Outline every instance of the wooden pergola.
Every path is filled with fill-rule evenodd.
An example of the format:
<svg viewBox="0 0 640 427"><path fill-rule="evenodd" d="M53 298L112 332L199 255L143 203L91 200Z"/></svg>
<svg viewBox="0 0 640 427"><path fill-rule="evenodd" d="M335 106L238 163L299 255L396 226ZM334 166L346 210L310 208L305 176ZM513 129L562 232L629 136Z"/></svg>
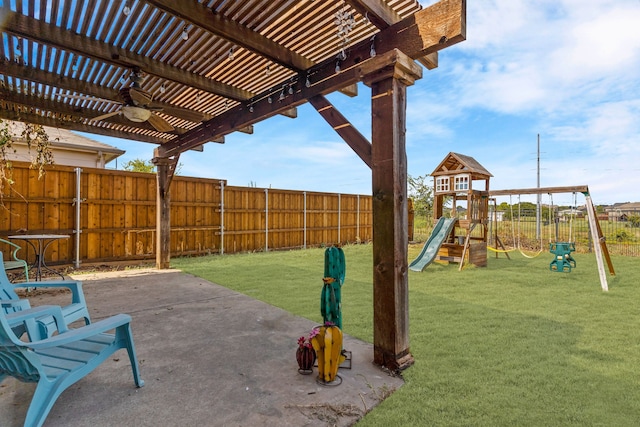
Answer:
<svg viewBox="0 0 640 427"><path fill-rule="evenodd" d="M374 362L396 371L412 364L408 336L407 247L407 168L405 142L406 88L422 77L422 65L429 69L437 67L437 51L465 40L466 0L443 0L423 9L416 0L30 0L0 5L0 118L27 122L157 144L154 161L157 166L157 268L168 268L170 257L170 183L181 152L200 149L207 142L223 143L225 135L235 132L252 133L252 125L278 114L296 117L296 107L308 101L372 170L373 222ZM367 140L324 96L336 90L356 97L358 81L371 88L372 140Z"/></svg>

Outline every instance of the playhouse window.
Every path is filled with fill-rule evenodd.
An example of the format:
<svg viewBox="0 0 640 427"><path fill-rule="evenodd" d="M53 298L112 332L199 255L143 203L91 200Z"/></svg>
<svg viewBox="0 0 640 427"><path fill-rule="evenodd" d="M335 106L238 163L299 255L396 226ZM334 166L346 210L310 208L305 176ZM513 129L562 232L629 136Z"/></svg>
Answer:
<svg viewBox="0 0 640 427"><path fill-rule="evenodd" d="M469 189L469 176L467 175L463 175L461 176L456 176L455 179L454 186L455 186L454 190L457 191L465 191Z"/></svg>
<svg viewBox="0 0 640 427"><path fill-rule="evenodd" d="M441 177L437 177L436 180L436 192L448 192L449 190L449 177L445 176Z"/></svg>

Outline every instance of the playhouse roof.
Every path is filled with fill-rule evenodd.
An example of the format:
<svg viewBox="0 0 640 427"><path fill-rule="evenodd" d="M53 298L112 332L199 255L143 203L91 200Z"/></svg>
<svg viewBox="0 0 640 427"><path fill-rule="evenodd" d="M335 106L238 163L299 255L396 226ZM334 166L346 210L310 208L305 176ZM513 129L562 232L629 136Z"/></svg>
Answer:
<svg viewBox="0 0 640 427"><path fill-rule="evenodd" d="M462 174L471 174L474 179L486 179L494 176L472 157L457 153L450 152L431 174L431 176L436 176Z"/></svg>

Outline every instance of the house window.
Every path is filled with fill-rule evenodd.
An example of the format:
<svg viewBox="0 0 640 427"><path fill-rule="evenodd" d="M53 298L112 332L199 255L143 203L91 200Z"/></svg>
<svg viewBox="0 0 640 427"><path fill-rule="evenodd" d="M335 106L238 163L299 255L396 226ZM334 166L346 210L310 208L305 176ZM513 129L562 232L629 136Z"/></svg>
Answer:
<svg viewBox="0 0 640 427"><path fill-rule="evenodd" d="M449 183L450 178L447 176L444 176L440 177L436 177L436 190L435 188L436 193L447 192L449 191Z"/></svg>
<svg viewBox="0 0 640 427"><path fill-rule="evenodd" d="M462 176L457 176L455 177L454 186L454 190L457 191L467 191L469 188L469 176L467 175L460 175Z"/></svg>

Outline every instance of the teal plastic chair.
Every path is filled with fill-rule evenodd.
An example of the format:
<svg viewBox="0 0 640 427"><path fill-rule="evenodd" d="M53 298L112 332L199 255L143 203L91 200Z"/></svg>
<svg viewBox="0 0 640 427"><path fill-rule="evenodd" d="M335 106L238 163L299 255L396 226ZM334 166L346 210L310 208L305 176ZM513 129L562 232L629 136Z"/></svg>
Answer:
<svg viewBox="0 0 640 427"><path fill-rule="evenodd" d="M15 290L17 288L23 287L52 288L67 288L71 290L71 304L61 307L64 319L67 324L71 323L77 320L84 319L86 325L91 323L90 318L82 288L82 283L78 281L50 281L24 282L13 284L10 282L3 268L0 268L0 300L2 304L1 310L8 314L25 309L30 307L28 300L20 299ZM45 338L51 336L57 327L53 317L49 315L44 315L37 319L38 329L30 333L37 333L36 336L30 336L32 340ZM20 337L20 332L25 332L23 327L17 326L15 331ZM0 258L2 254L0 251Z"/></svg>
<svg viewBox="0 0 640 427"><path fill-rule="evenodd" d="M4 269L7 270L17 269L19 268L24 269L25 281L29 282L29 274L28 276L29 269L28 265L26 261L18 257L17 252L21 250L21 246L18 245L8 240L0 239L0 243L8 245L12 248L11 253L11 260L3 260Z"/></svg>
<svg viewBox="0 0 640 427"><path fill-rule="evenodd" d="M141 387L145 384L141 378L130 325L131 317L125 314L120 314L77 329L68 329L59 306L41 306L7 315L0 310L0 382L6 377L11 376L23 382L37 383L24 423L24 427L38 427L42 425L59 395L69 387L90 373L119 349L127 350L136 387ZM10 324L23 323L25 328L33 327L33 320L44 315L50 316L57 320L59 334L46 339L30 342L23 342L14 334ZM115 333L107 332L115 329Z"/></svg>

